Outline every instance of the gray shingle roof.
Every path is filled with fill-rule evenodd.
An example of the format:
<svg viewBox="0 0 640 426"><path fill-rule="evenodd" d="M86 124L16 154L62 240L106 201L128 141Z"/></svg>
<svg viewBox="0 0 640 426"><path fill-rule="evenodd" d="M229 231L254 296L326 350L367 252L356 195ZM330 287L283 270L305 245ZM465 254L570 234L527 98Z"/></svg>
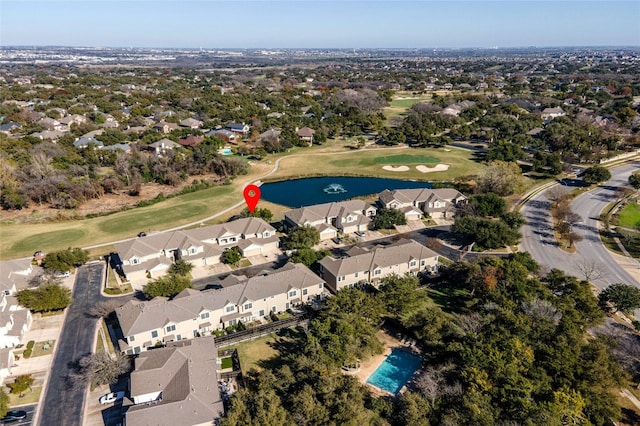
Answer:
<svg viewBox="0 0 640 426"><path fill-rule="evenodd" d="M217 353L213 336L171 343L168 347L142 353L136 360L136 368L131 374L131 396L162 391L162 401L156 404L141 404L130 407L126 413L126 423L131 426L146 425L165 425L169 426L213 423L214 419L220 418L224 410L218 387L217 364Z"/></svg>

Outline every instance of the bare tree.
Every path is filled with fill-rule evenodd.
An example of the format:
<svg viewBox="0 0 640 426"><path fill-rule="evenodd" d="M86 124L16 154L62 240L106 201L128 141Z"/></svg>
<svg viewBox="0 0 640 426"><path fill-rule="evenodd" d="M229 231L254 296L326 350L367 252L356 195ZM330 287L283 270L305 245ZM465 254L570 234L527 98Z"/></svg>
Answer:
<svg viewBox="0 0 640 426"><path fill-rule="evenodd" d="M131 371L131 361L127 356L119 355L112 357L107 352L99 352L86 355L78 360L75 364L73 371L68 377L70 385L75 388L82 388L90 383L95 385L114 384L117 382L119 376Z"/></svg>
<svg viewBox="0 0 640 426"><path fill-rule="evenodd" d="M442 243L440 239L433 237L429 237L426 242L426 246L432 250L437 252L438 250L442 248Z"/></svg>
<svg viewBox="0 0 640 426"><path fill-rule="evenodd" d="M535 324L537 320L544 319L550 321L552 324L557 325L562 317L562 313L558 312L551 302L537 298L522 305L523 312L533 320L532 324Z"/></svg>
<svg viewBox="0 0 640 426"><path fill-rule="evenodd" d="M87 312L88 316L99 318L107 317L119 307L123 304L116 300L110 299L111 300L104 301L92 306Z"/></svg>
<svg viewBox="0 0 640 426"><path fill-rule="evenodd" d="M563 200L567 199L570 195L568 190L564 187L560 185L556 185L547 190L545 194L548 199L554 203L555 207L557 207L559 203Z"/></svg>
<svg viewBox="0 0 640 426"><path fill-rule="evenodd" d="M595 259L588 259L583 256L575 263L585 281L589 282L599 280L605 278L607 274L607 270L605 265L601 262Z"/></svg>

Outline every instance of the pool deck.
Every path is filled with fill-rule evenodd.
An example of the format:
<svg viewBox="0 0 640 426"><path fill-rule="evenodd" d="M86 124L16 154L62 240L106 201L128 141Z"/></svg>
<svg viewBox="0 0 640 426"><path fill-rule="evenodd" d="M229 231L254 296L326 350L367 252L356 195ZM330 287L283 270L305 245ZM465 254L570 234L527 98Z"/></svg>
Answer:
<svg viewBox="0 0 640 426"><path fill-rule="evenodd" d="M390 334L385 330L381 330L375 335L384 346L384 350L382 354L376 355L369 359L360 363L360 369L355 372L345 372L345 374L349 374L357 378L362 383L368 386L374 396L395 396L391 393L383 390L368 383L367 380L372 373L382 364L387 356L391 353L394 348L400 348L419 355L418 349L407 344Z"/></svg>

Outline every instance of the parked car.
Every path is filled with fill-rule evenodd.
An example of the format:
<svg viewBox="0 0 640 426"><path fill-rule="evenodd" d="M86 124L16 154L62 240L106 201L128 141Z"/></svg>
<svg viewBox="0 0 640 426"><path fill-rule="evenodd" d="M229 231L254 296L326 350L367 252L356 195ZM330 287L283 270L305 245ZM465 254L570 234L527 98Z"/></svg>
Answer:
<svg viewBox="0 0 640 426"><path fill-rule="evenodd" d="M355 234L358 236L363 237L367 234L363 231L356 231Z"/></svg>
<svg viewBox="0 0 640 426"><path fill-rule="evenodd" d="M115 402L124 398L126 392L122 391L117 391L119 392L114 392L106 394L99 398L100 405L101 404L107 404Z"/></svg>
<svg viewBox="0 0 640 426"><path fill-rule="evenodd" d="M56 271L55 273L54 271L54 277L57 278L65 278L70 277L71 274L70 271L63 271L65 272L60 271Z"/></svg>
<svg viewBox="0 0 640 426"><path fill-rule="evenodd" d="M25 419L27 415L27 412L22 410L12 410L7 412L5 416L1 419L0 420L3 423L8 423L16 421Z"/></svg>

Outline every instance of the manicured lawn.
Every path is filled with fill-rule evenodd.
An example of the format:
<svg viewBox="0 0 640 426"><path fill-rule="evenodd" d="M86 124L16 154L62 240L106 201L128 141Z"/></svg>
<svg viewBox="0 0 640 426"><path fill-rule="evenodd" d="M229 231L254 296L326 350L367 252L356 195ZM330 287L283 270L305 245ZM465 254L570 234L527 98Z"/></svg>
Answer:
<svg viewBox="0 0 640 426"><path fill-rule="evenodd" d="M429 96L424 96L426 97L417 98L413 98L395 99L390 102L390 107L395 108L403 108L407 109L414 105L414 104L428 100L432 97Z"/></svg>
<svg viewBox="0 0 640 426"><path fill-rule="evenodd" d="M436 164L440 162L439 158L429 156L421 155L399 154L401 155L383 156L377 157L372 160L376 163L385 165L386 164L396 164L400 165L415 164Z"/></svg>
<svg viewBox="0 0 640 426"><path fill-rule="evenodd" d="M221 363L221 369L233 368L233 361L231 357L225 357L227 358L222 358Z"/></svg>
<svg viewBox="0 0 640 426"><path fill-rule="evenodd" d="M472 152L457 149L419 148L384 148L382 149L366 149L330 154L318 154L311 156L294 156L285 158L281 161L279 170L270 177L274 178L299 177L314 175L353 175L370 176L401 179L417 179L427 181L450 181L460 175L476 174L486 167L472 160ZM448 170L428 173L422 173L416 170L415 166L411 167L409 171L403 172L388 171L383 169L384 163L377 159L385 157L389 158L398 156L418 157L422 160L429 158L435 159L439 162L450 166ZM416 164L413 160L410 164Z"/></svg>
<svg viewBox="0 0 640 426"><path fill-rule="evenodd" d="M68 230L61 230L41 233L43 234L32 235L19 241L11 247L12 251L21 253L26 251L32 254L39 247L49 247L54 246L59 247L62 249L71 246L75 246L75 242L76 242L84 237L86 233L80 229L70 229Z"/></svg>
<svg viewBox="0 0 640 426"><path fill-rule="evenodd" d="M636 228L640 223L640 204L632 202L629 202L619 213L619 226L630 228Z"/></svg>
<svg viewBox="0 0 640 426"><path fill-rule="evenodd" d="M5 387L5 392L9 395L9 406L13 407L21 405L32 404L38 402L39 400L42 389L42 386L33 386L31 389L24 392L23 398L16 394L9 394L10 389Z"/></svg>
<svg viewBox="0 0 640 426"><path fill-rule="evenodd" d="M259 364L260 361L267 360L279 354L275 347L275 343L279 338L274 333L257 339L241 343L224 349L237 349L241 365L242 371L246 373L248 371L253 368L260 370L262 369Z"/></svg>

